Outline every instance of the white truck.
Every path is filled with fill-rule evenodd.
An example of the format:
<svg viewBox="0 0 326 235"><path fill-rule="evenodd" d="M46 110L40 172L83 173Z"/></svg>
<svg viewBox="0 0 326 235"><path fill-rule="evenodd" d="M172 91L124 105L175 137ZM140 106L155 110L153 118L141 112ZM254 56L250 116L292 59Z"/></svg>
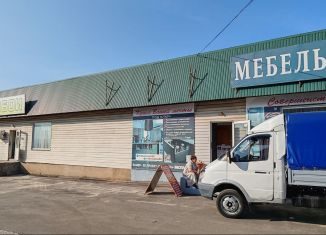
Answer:
<svg viewBox="0 0 326 235"><path fill-rule="evenodd" d="M244 215L252 203L267 203L282 204L290 202L295 206L314 207L326 207L326 112L308 112L304 113L281 114L266 121L253 128L242 140L222 157L210 163L200 175L198 186L202 196L212 199L216 197L216 204L219 211L223 216L230 218L238 218Z"/></svg>

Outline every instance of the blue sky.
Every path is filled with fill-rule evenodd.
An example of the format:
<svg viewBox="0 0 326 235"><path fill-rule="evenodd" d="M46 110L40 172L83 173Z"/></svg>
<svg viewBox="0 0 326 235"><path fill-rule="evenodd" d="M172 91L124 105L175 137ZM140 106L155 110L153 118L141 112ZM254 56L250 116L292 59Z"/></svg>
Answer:
<svg viewBox="0 0 326 235"><path fill-rule="evenodd" d="M215 34L246 4L248 0L119 0L0 0L0 90L4 90L19 87L69 78L104 71L141 64L198 53ZM325 11L326 7L326 0L255 0L246 10L206 51L215 50L253 42L316 30L325 29L326 23Z"/></svg>

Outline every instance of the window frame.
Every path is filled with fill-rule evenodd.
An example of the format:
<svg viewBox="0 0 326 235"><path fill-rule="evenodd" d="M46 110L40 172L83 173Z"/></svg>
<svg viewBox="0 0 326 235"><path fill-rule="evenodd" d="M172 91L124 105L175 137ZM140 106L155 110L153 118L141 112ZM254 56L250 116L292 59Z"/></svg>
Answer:
<svg viewBox="0 0 326 235"><path fill-rule="evenodd" d="M52 143L52 122L37 122L33 123L32 142L31 147L32 152L33 151L51 151ZM50 136L50 145L49 143L50 147L48 148L38 148L34 147L34 141L35 129L35 125L38 124L49 124L51 133Z"/></svg>
<svg viewBox="0 0 326 235"><path fill-rule="evenodd" d="M247 160L243 161L237 161L234 157L235 150L243 143L253 138L262 138L260 137L268 138L268 145L270 145L270 142L271 134L254 134L256 135L252 135L248 136L238 143L232 150L231 154L232 162L257 162L268 161L269 159L269 153L270 149L268 146L268 155L266 159L262 160L250 160L249 158L249 154L252 147L251 145L249 149L248 148Z"/></svg>

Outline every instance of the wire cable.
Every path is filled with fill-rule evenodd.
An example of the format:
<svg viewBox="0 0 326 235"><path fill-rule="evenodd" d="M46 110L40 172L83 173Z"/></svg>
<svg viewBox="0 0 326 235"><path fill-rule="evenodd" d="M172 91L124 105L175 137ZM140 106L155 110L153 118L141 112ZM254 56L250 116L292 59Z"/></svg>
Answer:
<svg viewBox="0 0 326 235"><path fill-rule="evenodd" d="M200 51L198 54L202 53L205 49L211 45L223 32L227 29L238 16L255 0L250 0L237 14L222 30L217 33L217 35L215 35L213 39L208 42L205 47L201 50Z"/></svg>

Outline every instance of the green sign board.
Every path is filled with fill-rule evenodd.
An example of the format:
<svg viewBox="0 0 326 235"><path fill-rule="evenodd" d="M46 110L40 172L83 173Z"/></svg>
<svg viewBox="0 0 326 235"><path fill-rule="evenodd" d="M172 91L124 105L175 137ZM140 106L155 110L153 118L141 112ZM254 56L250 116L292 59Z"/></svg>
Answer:
<svg viewBox="0 0 326 235"><path fill-rule="evenodd" d="M231 75L231 87L234 88L255 86L268 85L301 81L307 81L326 78L326 40L312 42L275 49L254 52L254 53L232 56L230 65Z"/></svg>
<svg viewBox="0 0 326 235"><path fill-rule="evenodd" d="M0 98L0 116L14 115L17 114L24 114L25 112L25 96L24 94L22 95L7 97Z"/></svg>

